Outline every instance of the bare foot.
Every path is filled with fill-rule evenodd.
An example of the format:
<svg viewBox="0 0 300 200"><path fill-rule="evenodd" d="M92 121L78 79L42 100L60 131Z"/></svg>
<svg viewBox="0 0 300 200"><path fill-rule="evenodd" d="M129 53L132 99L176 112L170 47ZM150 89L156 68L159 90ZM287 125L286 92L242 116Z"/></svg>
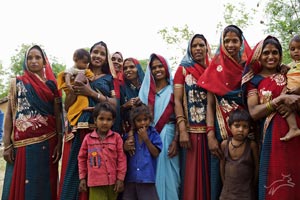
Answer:
<svg viewBox="0 0 300 200"><path fill-rule="evenodd" d="M296 128L291 128L289 131L284 137L280 138L281 141L288 141L295 137L300 136L300 129Z"/></svg>

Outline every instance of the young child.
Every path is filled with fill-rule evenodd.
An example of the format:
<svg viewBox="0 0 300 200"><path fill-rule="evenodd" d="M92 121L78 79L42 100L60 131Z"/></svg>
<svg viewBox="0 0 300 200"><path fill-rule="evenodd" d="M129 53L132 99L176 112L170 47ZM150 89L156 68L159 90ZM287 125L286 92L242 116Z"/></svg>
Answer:
<svg viewBox="0 0 300 200"><path fill-rule="evenodd" d="M251 118L248 112L244 110L238 109L233 111L229 116L228 124L233 136L227 140L223 140L221 144L221 148L224 154L224 158L220 160L220 172L223 183L223 186L220 198L220 200L231 199L247 199L251 200L256 199L257 194L255 188L257 187L258 177L258 149L257 145L253 140L249 140L247 136L248 136L251 122Z"/></svg>
<svg viewBox="0 0 300 200"><path fill-rule="evenodd" d="M87 80L93 81L94 75L90 69L88 69L88 65L90 62L90 56L89 52L84 49L78 49L74 52L73 56L74 66L71 68L59 73L57 78L58 86L59 89L63 89L66 94L70 93L74 93L73 89L73 85L77 82L85 82L86 84ZM88 107L88 99L86 96L78 95L76 101L72 104L68 110L67 117L67 118L70 123L72 127L76 125L79 117L83 109Z"/></svg>
<svg viewBox="0 0 300 200"><path fill-rule="evenodd" d="M130 155L127 153L128 168L125 181L125 188L123 194L123 200L130 200L134 199L139 200L158 200L159 198L156 190L155 183L156 170L157 158L162 148L162 142L158 132L149 124L152 122L153 118L149 109L145 104L141 104L131 110L130 116L131 120L131 125L133 129L133 135L127 136L129 135L125 134L125 139L124 150L127 151L135 149L135 153ZM130 139L130 137L134 137L134 140Z"/></svg>
<svg viewBox="0 0 300 200"><path fill-rule="evenodd" d="M89 199L117 199L118 195L124 188L124 180L127 168L126 156L123 150L123 141L119 133L114 132L111 130L116 116L116 110L107 102L101 102L95 106L93 114L94 120L97 128L92 132L86 135L81 146L78 156L78 163L80 183L79 186L79 191L86 191L89 187Z"/></svg>
<svg viewBox="0 0 300 200"><path fill-rule="evenodd" d="M293 61L289 64L288 65L289 69L286 75L287 77L287 93L300 95L300 35L295 35L291 40L289 44L289 47L290 55ZM284 137L280 138L280 140L285 141L287 141L293 138L300 135L300 129L298 128L295 116L295 112L286 117L287 122L289 126L289 131Z"/></svg>

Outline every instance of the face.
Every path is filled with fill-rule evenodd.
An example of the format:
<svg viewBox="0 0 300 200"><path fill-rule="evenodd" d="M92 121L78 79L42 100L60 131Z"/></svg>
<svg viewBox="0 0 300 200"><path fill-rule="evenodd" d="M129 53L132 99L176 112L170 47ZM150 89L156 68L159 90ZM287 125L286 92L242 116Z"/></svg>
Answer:
<svg viewBox="0 0 300 200"><path fill-rule="evenodd" d="M154 58L152 62L152 65L150 66L152 75L153 75L155 81L157 81L161 80L166 79L166 71L163 65L159 59L155 58Z"/></svg>
<svg viewBox="0 0 300 200"><path fill-rule="evenodd" d="M261 55L259 60L260 60L261 65L263 68L263 70L266 70L276 72L276 67L279 65L281 57L280 56L279 51L275 45L271 44L267 44L262 51Z"/></svg>
<svg viewBox="0 0 300 200"><path fill-rule="evenodd" d="M250 127L249 129L249 123L246 121L237 121L233 123L230 127L230 129L232 133L234 139L239 141L243 141L248 135Z"/></svg>
<svg viewBox="0 0 300 200"><path fill-rule="evenodd" d="M233 58L238 61L238 54L240 50L242 43L239 38L235 32L227 32L224 38L224 46L226 50L232 58Z"/></svg>
<svg viewBox="0 0 300 200"><path fill-rule="evenodd" d="M116 71L116 72L120 72L122 69L123 60L120 54L116 53L114 54L113 54L111 59L112 59L113 64Z"/></svg>
<svg viewBox="0 0 300 200"><path fill-rule="evenodd" d="M34 48L30 50L27 56L27 64L28 70L32 72L33 73L38 73L36 74L42 73L43 68L44 64L44 60L42 56L42 52L38 49Z"/></svg>
<svg viewBox="0 0 300 200"><path fill-rule="evenodd" d="M194 59L195 60L200 63L204 63L205 59L205 54L206 56L207 50L206 45L204 40L200 38L195 38L192 43L191 46L191 52L192 56Z"/></svg>
<svg viewBox="0 0 300 200"><path fill-rule="evenodd" d="M290 51L291 58L296 61L300 61L300 42L292 41L290 45L289 51Z"/></svg>
<svg viewBox="0 0 300 200"><path fill-rule="evenodd" d="M139 130L137 129L144 128L145 126L146 130L150 125L150 119L147 115L141 114L137 116L134 121L136 129Z"/></svg>
<svg viewBox="0 0 300 200"><path fill-rule="evenodd" d="M96 119L95 118L95 122L97 129L97 131L99 134L106 135L107 133L111 128L113 126L114 120L112 113L107 111L100 111Z"/></svg>
<svg viewBox="0 0 300 200"><path fill-rule="evenodd" d="M125 78L126 79L130 81L134 80L138 78L138 70L133 61L129 60L126 60L123 67L123 71Z"/></svg>
<svg viewBox="0 0 300 200"><path fill-rule="evenodd" d="M87 69L88 68L88 64L89 64L87 59L80 59L76 61L76 67L79 69Z"/></svg>
<svg viewBox="0 0 300 200"><path fill-rule="evenodd" d="M106 48L100 44L98 45L96 45L93 49L91 53L91 62L92 66L97 67L101 67L105 65L106 61L107 51L106 53Z"/></svg>

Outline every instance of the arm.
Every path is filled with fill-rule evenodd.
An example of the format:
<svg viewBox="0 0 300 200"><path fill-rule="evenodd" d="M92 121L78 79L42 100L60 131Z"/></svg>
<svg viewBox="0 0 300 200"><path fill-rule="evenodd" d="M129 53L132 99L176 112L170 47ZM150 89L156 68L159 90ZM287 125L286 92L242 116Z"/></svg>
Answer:
<svg viewBox="0 0 300 200"><path fill-rule="evenodd" d="M250 145L253 158L254 162L254 186L256 187L258 183L258 179L259 167L259 157L258 148L257 144L253 141L251 141Z"/></svg>
<svg viewBox="0 0 300 200"><path fill-rule="evenodd" d="M5 114L3 138L4 147L3 156L6 162L7 161L8 163L12 163L14 162L13 145L11 139L11 137L13 129L13 117L11 103L10 98L8 101L8 105L6 114Z"/></svg>
<svg viewBox="0 0 300 200"><path fill-rule="evenodd" d="M153 144L149 138L147 133L147 129L145 127L138 129L138 133L141 138L145 143L147 147L150 152L150 154L154 157L158 157L158 156L160 152L160 150L154 145Z"/></svg>
<svg viewBox="0 0 300 200"><path fill-rule="evenodd" d="M183 99L184 91L183 87L185 87L181 84L174 84L174 99L175 105L174 109L176 117L177 125L179 134L179 138L180 146L184 148L189 148L191 147L189 135L187 132L185 120L187 120L185 118L183 106Z"/></svg>
<svg viewBox="0 0 300 200"><path fill-rule="evenodd" d="M56 126L56 131L58 135L58 139L57 144L54 150L52 157L54 159L53 163L55 163L59 161L61 156L62 148L62 143L63 127L62 129L63 123L62 125L63 120L62 105L62 101L61 97L56 97L54 101L54 110Z"/></svg>
<svg viewBox="0 0 300 200"><path fill-rule="evenodd" d="M123 150L123 142L122 138L118 135L117 140L117 180L114 189L114 191L118 192L122 192L124 188L124 181L127 169L127 159L125 154Z"/></svg>
<svg viewBox="0 0 300 200"><path fill-rule="evenodd" d="M214 124L215 120L216 105L214 93L208 92L207 95L207 106L206 121L207 127L213 127L213 129L208 130L207 136L209 149L213 155L219 158L220 159L222 159L223 155L223 152L222 152L218 141L215 136Z"/></svg>
<svg viewBox="0 0 300 200"><path fill-rule="evenodd" d="M220 158L220 174L222 181L223 185L224 184L225 176L225 158L224 156L221 160ZM223 140L221 144L221 148L222 152L225 152L225 148L227 144L227 140Z"/></svg>

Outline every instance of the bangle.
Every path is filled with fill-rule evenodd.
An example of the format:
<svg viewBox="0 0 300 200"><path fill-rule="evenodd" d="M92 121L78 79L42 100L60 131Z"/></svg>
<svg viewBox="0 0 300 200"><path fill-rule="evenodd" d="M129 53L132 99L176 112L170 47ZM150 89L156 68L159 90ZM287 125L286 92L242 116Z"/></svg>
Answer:
<svg viewBox="0 0 300 200"><path fill-rule="evenodd" d="M178 118L176 124L179 125L182 121L186 121L183 117L179 119Z"/></svg>
<svg viewBox="0 0 300 200"><path fill-rule="evenodd" d="M177 115L176 118L176 120L180 118L184 118L184 116L182 115Z"/></svg>
<svg viewBox="0 0 300 200"><path fill-rule="evenodd" d="M266 104L266 109L268 111L266 112L270 114L271 113L275 110L270 101L269 100Z"/></svg>
<svg viewBox="0 0 300 200"><path fill-rule="evenodd" d="M213 126L207 126L206 128L206 132L207 134L211 131L215 131L215 127Z"/></svg>
<svg viewBox="0 0 300 200"><path fill-rule="evenodd" d="M97 93L97 99L100 100L100 93Z"/></svg>
<svg viewBox="0 0 300 200"><path fill-rule="evenodd" d="M13 144L12 144L8 145L8 146L4 148L4 152L5 151L11 148L12 146L13 148Z"/></svg>

